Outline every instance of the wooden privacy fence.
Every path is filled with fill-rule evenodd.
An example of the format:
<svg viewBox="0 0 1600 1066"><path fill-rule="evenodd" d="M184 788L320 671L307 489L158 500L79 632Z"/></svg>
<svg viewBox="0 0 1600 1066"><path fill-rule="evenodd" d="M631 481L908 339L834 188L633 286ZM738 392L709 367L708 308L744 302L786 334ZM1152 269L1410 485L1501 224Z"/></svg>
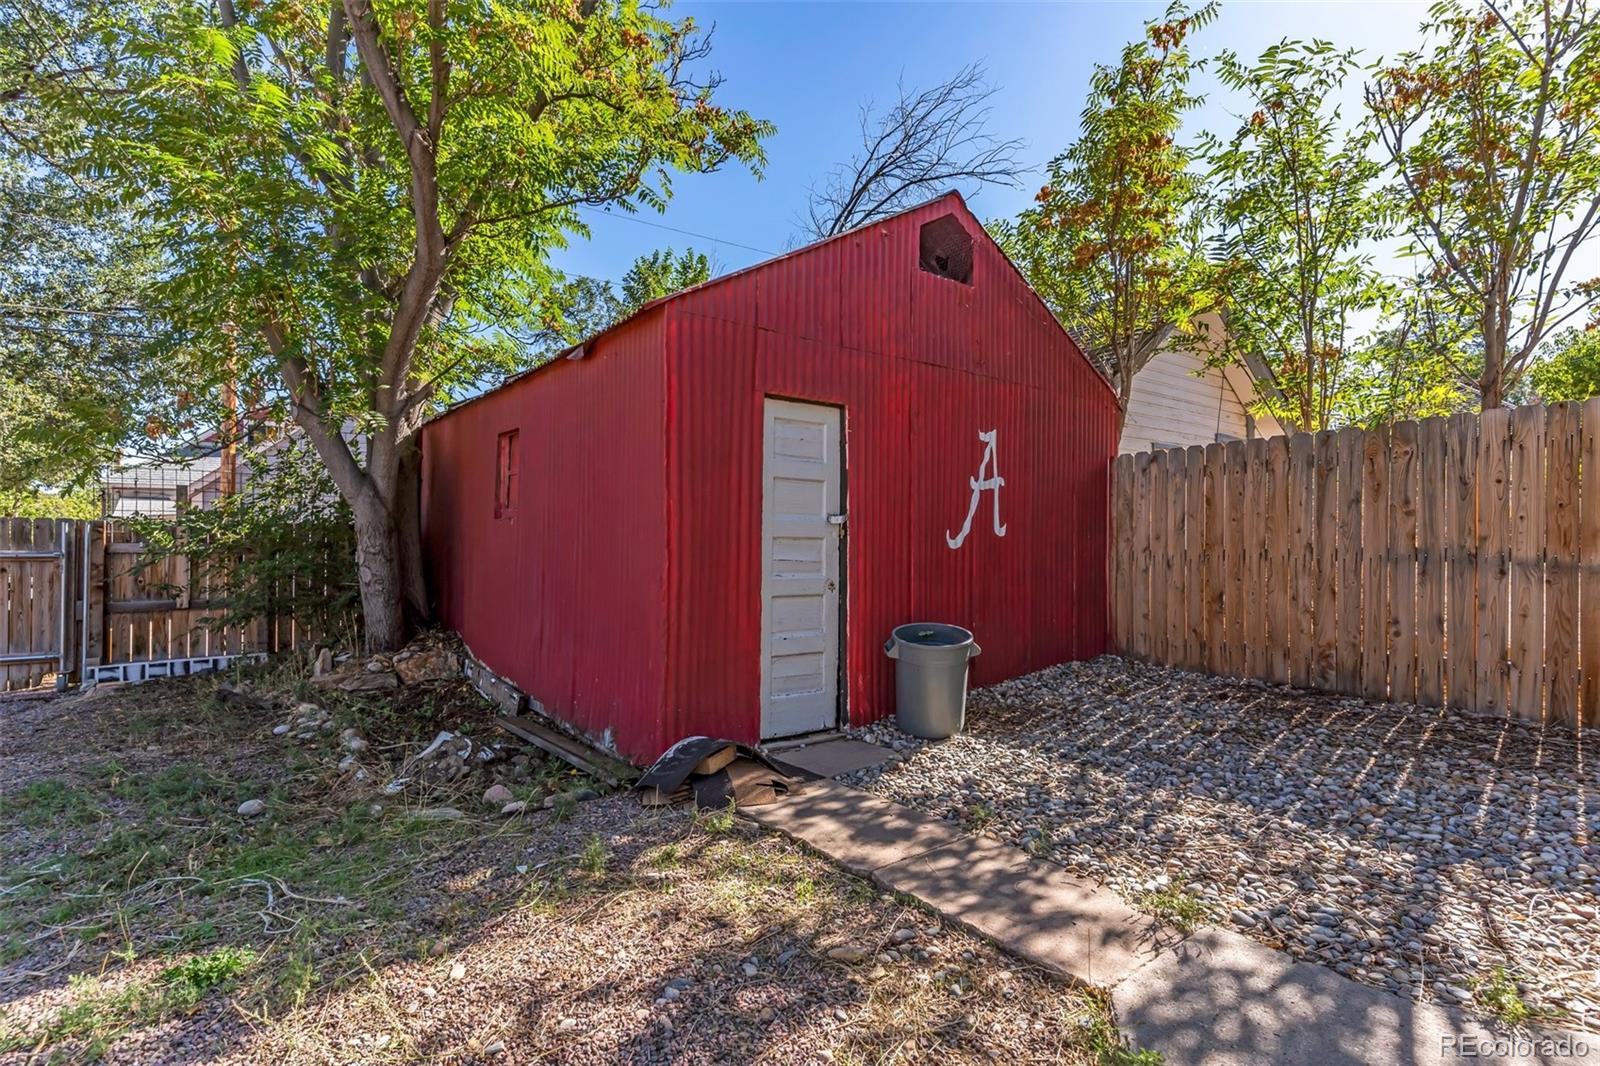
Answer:
<svg viewBox="0 0 1600 1066"><path fill-rule="evenodd" d="M286 613L275 613L236 625L215 624L227 609L220 592L223 582L214 567L177 554L152 560L142 556L146 547L122 522L0 518L0 691L37 687L50 676L75 680L94 673L94 668L127 663L164 663L293 650L314 639L304 626Z"/></svg>
<svg viewBox="0 0 1600 1066"><path fill-rule="evenodd" d="M1583 403L1537 406L1403 422L1372 430L1349 429L1120 456L1113 469L1112 608L1114 639L1124 654L1183 667L1387 700L1497 712L1567 724L1600 725L1600 397Z"/></svg>

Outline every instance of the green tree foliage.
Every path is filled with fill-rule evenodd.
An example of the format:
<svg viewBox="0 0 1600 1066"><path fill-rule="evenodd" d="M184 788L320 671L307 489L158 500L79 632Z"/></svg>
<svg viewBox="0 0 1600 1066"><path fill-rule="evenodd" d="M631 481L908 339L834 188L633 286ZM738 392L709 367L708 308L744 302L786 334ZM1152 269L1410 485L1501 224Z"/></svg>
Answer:
<svg viewBox="0 0 1600 1066"><path fill-rule="evenodd" d="M555 332L555 347L563 347L580 342L631 316L648 303L710 280L713 269L709 257L688 247L680 255L669 248L639 256L624 275L619 287L609 281L582 276L571 279L562 285L554 302L562 311L561 327Z"/></svg>
<svg viewBox="0 0 1600 1066"><path fill-rule="evenodd" d="M1536 0L1483 7L1454 0L1436 5L1425 27L1432 49L1407 53L1375 72L1366 93L1370 116L1397 178L1396 192L1417 252L1429 264L1424 291L1440 305L1439 313L1470 325L1482 340L1481 358L1452 367L1476 392L1484 407L1499 406L1517 385L1544 338L1600 299L1600 280L1572 277L1574 251L1600 227L1600 15L1584 0Z"/></svg>
<svg viewBox="0 0 1600 1066"><path fill-rule="evenodd" d="M292 618L324 643L353 643L353 625L360 599L350 508L332 481L321 458L300 437L286 437L247 456L248 472L243 491L223 498L210 508L180 508L176 518L133 516L127 524L148 547L139 560L145 565L175 554L188 557L191 575L203 575L213 612L203 618L212 627L245 625L263 617Z"/></svg>
<svg viewBox="0 0 1600 1066"><path fill-rule="evenodd" d="M1283 42L1268 48L1254 65L1223 52L1216 67L1221 83L1242 95L1248 114L1230 139L1205 138L1210 192L1214 200L1216 283L1226 325L1220 357L1270 369L1277 391L1257 398L1270 414L1303 430L1318 431L1331 425L1354 372L1357 332L1387 293L1366 249L1383 231L1384 217L1373 185L1379 165L1370 157L1371 131L1347 128L1337 107L1328 105L1355 66L1355 53L1337 51L1329 42Z"/></svg>
<svg viewBox="0 0 1600 1066"><path fill-rule="evenodd" d="M299 0L103 0L86 6L63 0L13 0L14 13L42 41L18 61L0 131L38 163L121 190L123 204L159 253L159 272L147 303L180 347L196 381L236 380L247 407L278 404L294 418L352 509L368 647L397 647L411 616L425 613L414 469L416 433L430 406L517 364L516 332L552 314L548 252L582 227L579 205L663 209L676 172L705 172L736 161L759 169L768 124L719 103L719 81L695 74L709 44L689 20L673 22L633 0L357 0L312 4Z"/></svg>
<svg viewBox="0 0 1600 1066"><path fill-rule="evenodd" d="M1472 409L1474 397L1452 368L1471 364L1475 356L1473 343L1450 320L1440 321L1436 307L1413 286L1400 294L1387 319L1369 336L1354 346L1343 376L1335 409L1337 424L1371 428L1398 420L1447 415Z"/></svg>
<svg viewBox="0 0 1600 1066"><path fill-rule="evenodd" d="M1134 377L1175 330L1184 331L1207 305L1204 260L1198 249L1197 208L1201 187L1189 168L1194 152L1177 140L1184 116L1201 102L1188 86L1197 64L1189 51L1189 37L1216 16L1215 3L1190 11L1175 2L1160 19L1147 24L1144 38L1126 45L1117 64L1094 68L1079 141L1048 164L1048 182L1014 224L996 226L997 238L1059 318L1081 338L1110 377L1125 414Z"/></svg>
<svg viewBox="0 0 1600 1066"><path fill-rule="evenodd" d="M1548 342L1529 370L1531 388L1540 400L1547 403L1584 400L1600 394L1600 330L1572 328L1564 331Z"/></svg>
<svg viewBox="0 0 1600 1066"><path fill-rule="evenodd" d="M30 172L13 160L0 160L0 319L0 500L12 501L0 514L17 514L22 500L71 494L92 484L98 471L131 444L151 443L150 433L173 437L197 411L176 409L186 393L174 380L170 361L140 358L158 326L140 308L150 261L125 213L101 210L92 194L47 172Z"/></svg>

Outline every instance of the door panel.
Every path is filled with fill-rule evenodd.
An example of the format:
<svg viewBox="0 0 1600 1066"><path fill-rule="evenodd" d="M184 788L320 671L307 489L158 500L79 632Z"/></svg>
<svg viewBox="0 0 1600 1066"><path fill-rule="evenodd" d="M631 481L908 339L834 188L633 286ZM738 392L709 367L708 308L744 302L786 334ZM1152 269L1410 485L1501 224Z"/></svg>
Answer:
<svg viewBox="0 0 1600 1066"><path fill-rule="evenodd" d="M841 526L829 520L842 509L841 412L836 408L770 399L765 402L762 561L762 738L773 738L832 728L838 724L839 605Z"/></svg>

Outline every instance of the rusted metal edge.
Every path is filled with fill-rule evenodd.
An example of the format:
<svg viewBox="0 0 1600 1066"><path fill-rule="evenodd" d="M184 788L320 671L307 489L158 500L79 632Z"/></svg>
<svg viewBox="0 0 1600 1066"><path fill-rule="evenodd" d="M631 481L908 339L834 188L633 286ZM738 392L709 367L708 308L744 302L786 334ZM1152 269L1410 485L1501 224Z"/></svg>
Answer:
<svg viewBox="0 0 1600 1066"><path fill-rule="evenodd" d="M503 730L615 788L638 777L638 770L630 764L601 750L585 739L558 728L558 724L543 714L542 707L509 681L488 668L463 645L465 653L463 672L476 691L498 707L501 713L496 722ZM538 719L518 712L531 711Z"/></svg>
<svg viewBox="0 0 1600 1066"><path fill-rule="evenodd" d="M614 788L636 776L636 771L621 762L598 752L532 719L525 717L503 717L496 720L501 729L599 779Z"/></svg>

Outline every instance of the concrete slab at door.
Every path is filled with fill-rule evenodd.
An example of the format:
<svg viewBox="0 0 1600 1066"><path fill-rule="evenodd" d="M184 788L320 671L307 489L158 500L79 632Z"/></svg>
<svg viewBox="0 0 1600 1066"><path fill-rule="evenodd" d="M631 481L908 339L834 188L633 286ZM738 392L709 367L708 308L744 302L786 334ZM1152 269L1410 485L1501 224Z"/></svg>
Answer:
<svg viewBox="0 0 1600 1066"><path fill-rule="evenodd" d="M765 407L763 479L761 737L768 739L832 728L838 722L839 604L841 525L830 519L841 513L842 482L841 411L837 408L768 398Z"/></svg>

